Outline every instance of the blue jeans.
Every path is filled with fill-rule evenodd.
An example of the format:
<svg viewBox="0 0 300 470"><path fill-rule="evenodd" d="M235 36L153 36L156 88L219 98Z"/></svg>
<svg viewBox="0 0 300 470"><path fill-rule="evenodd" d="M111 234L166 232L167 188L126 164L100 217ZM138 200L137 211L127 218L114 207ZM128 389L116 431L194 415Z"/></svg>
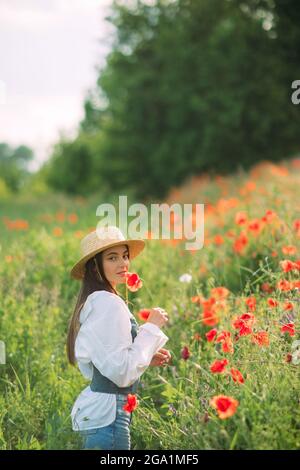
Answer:
<svg viewBox="0 0 300 470"><path fill-rule="evenodd" d="M116 419L109 425L99 428L94 428L92 429L79 431L83 441L83 449L113 450L115 449L130 450L131 441L130 432L130 426L132 419L132 414L122 409L127 401L127 395L121 394L116 394Z"/></svg>

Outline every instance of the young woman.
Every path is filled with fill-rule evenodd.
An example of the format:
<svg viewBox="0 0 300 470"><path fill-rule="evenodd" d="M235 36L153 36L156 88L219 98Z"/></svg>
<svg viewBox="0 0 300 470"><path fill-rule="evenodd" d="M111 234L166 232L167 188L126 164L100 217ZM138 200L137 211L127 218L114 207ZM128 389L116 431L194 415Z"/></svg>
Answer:
<svg viewBox="0 0 300 470"><path fill-rule="evenodd" d="M83 390L75 401L71 412L72 428L82 436L84 449L130 449L131 441L130 435L131 413L123 409L127 401L127 395L136 393L140 377L149 365L162 365L167 363L171 356L168 350L162 348L169 339L161 330L168 320L168 315L165 310L157 307L151 309L147 322L139 327L127 305L116 290L118 284L126 283L126 273L129 269L130 260L136 257L144 248L145 244L144 240L126 240L119 228L112 226L100 228L88 234L81 242L82 258L72 267L71 276L75 279L82 281L81 287L74 312L69 323L67 339L67 353L70 364L78 366L83 376L92 382Z"/></svg>

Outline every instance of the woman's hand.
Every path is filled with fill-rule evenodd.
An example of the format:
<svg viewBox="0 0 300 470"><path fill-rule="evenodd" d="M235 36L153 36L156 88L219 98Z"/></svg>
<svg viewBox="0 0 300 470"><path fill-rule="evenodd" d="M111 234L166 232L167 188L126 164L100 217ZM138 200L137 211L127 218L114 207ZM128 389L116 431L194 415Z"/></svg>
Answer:
<svg viewBox="0 0 300 470"><path fill-rule="evenodd" d="M171 353L166 349L163 348L159 349L157 353L154 354L150 363L149 366L155 367L156 366L161 366L163 367L167 365L167 363L169 363L171 359Z"/></svg>
<svg viewBox="0 0 300 470"><path fill-rule="evenodd" d="M154 307L154 308L147 309L150 311L147 321L147 322L152 323L156 325L160 328L164 326L168 321L169 320L168 315L168 313L163 309L158 307Z"/></svg>

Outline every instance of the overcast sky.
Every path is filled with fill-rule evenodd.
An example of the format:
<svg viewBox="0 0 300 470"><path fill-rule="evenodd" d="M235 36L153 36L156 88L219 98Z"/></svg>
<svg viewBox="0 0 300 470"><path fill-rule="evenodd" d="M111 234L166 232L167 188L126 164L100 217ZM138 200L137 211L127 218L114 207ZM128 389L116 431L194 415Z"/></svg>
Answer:
<svg viewBox="0 0 300 470"><path fill-rule="evenodd" d="M0 0L0 142L5 142L13 146L24 144L33 148L37 159L31 166L31 170L36 170L49 154L52 144L58 140L61 131L70 136L74 135L78 124L83 115L83 101L86 91L95 85L97 74L96 67L104 65L107 54L110 50L114 29L104 18L109 12L110 0Z"/></svg>

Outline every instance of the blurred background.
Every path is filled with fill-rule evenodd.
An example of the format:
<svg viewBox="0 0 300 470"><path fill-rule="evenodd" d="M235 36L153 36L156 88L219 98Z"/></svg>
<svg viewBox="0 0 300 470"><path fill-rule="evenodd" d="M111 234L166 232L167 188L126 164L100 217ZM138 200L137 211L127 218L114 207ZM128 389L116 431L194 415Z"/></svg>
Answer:
<svg viewBox="0 0 300 470"><path fill-rule="evenodd" d="M0 0L0 200L56 194L83 197L94 195L109 198L112 193L127 194L140 201L162 200L174 189L195 175L219 175L248 170L253 164L263 160L276 162L295 157L299 151L299 127L300 105L292 104L292 82L300 78L300 8L298 0L145 0L141 1L51 0Z"/></svg>

